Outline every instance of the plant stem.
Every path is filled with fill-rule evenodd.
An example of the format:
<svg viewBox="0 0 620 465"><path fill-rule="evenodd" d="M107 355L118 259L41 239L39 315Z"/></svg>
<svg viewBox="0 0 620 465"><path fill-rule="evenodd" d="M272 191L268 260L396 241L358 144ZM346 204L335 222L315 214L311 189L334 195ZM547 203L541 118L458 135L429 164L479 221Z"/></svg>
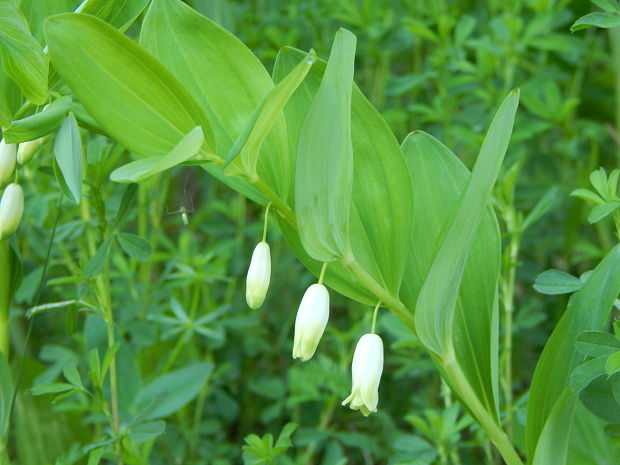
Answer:
<svg viewBox="0 0 620 465"><path fill-rule="evenodd" d="M9 353L9 305L10 301L11 265L11 259L10 246L7 240L0 240L0 263L3 264L5 270L0 279L0 351L5 357L8 363Z"/></svg>
<svg viewBox="0 0 620 465"><path fill-rule="evenodd" d="M446 375L460 396L463 404L470 412L480 425L485 431L500 453L507 465L525 465L517 453L506 434L484 407L478 398L461 369L454 359L448 363L442 364Z"/></svg>

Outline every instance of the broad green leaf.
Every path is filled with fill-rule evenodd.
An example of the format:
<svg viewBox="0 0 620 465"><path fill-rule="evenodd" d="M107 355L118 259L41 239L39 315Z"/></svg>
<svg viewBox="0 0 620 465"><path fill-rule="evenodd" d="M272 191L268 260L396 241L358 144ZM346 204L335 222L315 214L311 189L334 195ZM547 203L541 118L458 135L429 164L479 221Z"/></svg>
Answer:
<svg viewBox="0 0 620 465"><path fill-rule="evenodd" d="M131 151L143 157L163 156L169 153L185 135L197 126L201 126L205 136L201 154L209 159L214 157L215 145L209 122L194 99L168 70L152 56L127 37L103 21L91 16L78 14L62 14L48 19L45 24L45 35L53 62L57 70L89 113L109 135Z"/></svg>
<svg viewBox="0 0 620 465"><path fill-rule="evenodd" d="M34 140L49 134L58 128L65 120L67 114L71 106L72 100L70 96L63 96L46 106L42 111L21 119L12 121L8 127L4 130L3 135L6 141L10 143L19 143Z"/></svg>
<svg viewBox="0 0 620 465"><path fill-rule="evenodd" d="M157 404L153 410L146 416L147 420L165 417L179 410L196 397L208 379L213 369L213 365L209 363L194 363L184 368L173 371L156 379L141 389L134 400L133 407L136 411L140 411L146 408L153 400L158 400Z"/></svg>
<svg viewBox="0 0 620 465"><path fill-rule="evenodd" d="M46 18L53 15L72 11L72 8L75 6L76 2L72 0L48 0L44 1L38 0L19 0L19 8L22 12L28 23L32 34L43 47L45 44L43 33L43 23Z"/></svg>
<svg viewBox="0 0 620 465"><path fill-rule="evenodd" d="M122 249L132 258L142 261L148 259L152 253L152 249L148 241L136 235L128 233L118 233L117 238Z"/></svg>
<svg viewBox="0 0 620 465"><path fill-rule="evenodd" d="M581 391L596 378L605 374L605 369L606 359L603 357L599 357L587 361L577 366L570 375L568 384L571 391L576 393Z"/></svg>
<svg viewBox="0 0 620 465"><path fill-rule="evenodd" d="M0 126L7 128L10 125L14 115L20 107L22 99L21 93L16 83L3 71L1 61L0 64Z"/></svg>
<svg viewBox="0 0 620 465"><path fill-rule="evenodd" d="M377 282L397 296L406 264L409 260L413 214L413 198L407 165L396 140L389 127L378 112L354 84L352 96L351 120L354 163L354 178L361 180L353 184L350 232L354 257L364 270ZM296 146L304 118L320 85L326 66L324 61L318 59L301 85L291 98L285 109L290 147ZM339 292L353 299L372 305L376 304L376 298L341 264L334 262L327 267L326 283ZM286 47L278 54L274 71L274 82L279 82L306 56L305 52ZM293 228L285 226L287 241L300 260L318 276L322 263L312 259L301 245L298 234Z"/></svg>
<svg viewBox="0 0 620 465"><path fill-rule="evenodd" d="M619 350L620 350L620 341L612 334L602 331L585 331L578 335L575 346L576 351L585 356L592 357L606 357Z"/></svg>
<svg viewBox="0 0 620 465"><path fill-rule="evenodd" d="M7 1L1 1L0 6L0 50L2 58L2 65L4 72L14 80L27 98L33 103L39 105L44 103L48 96L48 61L39 43L31 34L26 20L20 10Z"/></svg>
<svg viewBox="0 0 620 465"><path fill-rule="evenodd" d="M455 346L457 360L481 402L493 416L497 416L497 391L498 315L496 290L501 260L499 227L493 209L488 206L473 242L464 272L457 302L454 324L454 339L460 341ZM423 132L417 131L410 134L404 141L402 145L411 176L414 204L414 227L405 275L400 295L407 308L414 308L432 261L437 239L466 186L471 174L456 155L435 138Z"/></svg>
<svg viewBox="0 0 620 465"><path fill-rule="evenodd" d="M606 203L593 207L588 217L588 222L591 224L598 222L612 213L620 207L620 202L616 201Z"/></svg>
<svg viewBox="0 0 620 465"><path fill-rule="evenodd" d="M543 294L552 295L571 293L580 289L583 283L578 278L563 271L551 269L553 270L546 270L538 275L533 286L535 290Z"/></svg>
<svg viewBox="0 0 620 465"><path fill-rule="evenodd" d="M349 235L349 219L353 182L353 151L351 135L351 97L353 80L356 37L348 31L341 29L336 34L324 76L300 130L297 150L295 178L295 209L299 234L303 245L309 255L318 260L326 262L342 259L346 262L353 260Z"/></svg>
<svg viewBox="0 0 620 465"><path fill-rule="evenodd" d="M475 236L488 205L492 190L508 146L519 98L519 91L512 91L504 101L493 120L485 138L477 160L466 187L454 209L442 229L442 233L438 239L433 260L417 300L415 314L416 327L420 338L426 347L449 362L454 355L452 341L454 314L459 290L465 267Z"/></svg>
<svg viewBox="0 0 620 465"><path fill-rule="evenodd" d="M570 28L571 32L577 31L591 27L608 28L613 28L620 25L620 14L603 12L594 12L581 17Z"/></svg>
<svg viewBox="0 0 620 465"><path fill-rule="evenodd" d="M89 0L80 12L86 14L88 14L99 17L121 31L125 31L139 16L146 7L150 0Z"/></svg>
<svg viewBox="0 0 620 465"><path fill-rule="evenodd" d="M104 241L99 247L94 255L89 261L86 265L84 269L84 273L86 277L91 278L100 273L103 269L108 259L112 244L113 236L110 236L104 240Z"/></svg>
<svg viewBox="0 0 620 465"><path fill-rule="evenodd" d="M542 459L533 462L537 465L562 465L567 445L565 431L571 417L576 395L570 392L567 385L571 371L585 359L577 350L575 340L583 331L601 331L608 322L609 313L620 290L620 246L615 246L595 269L579 291L571 297L567 309L549 339L537 364L532 382L528 404L528 414L525 433L527 453L528 457L543 457L551 461L546 462ZM555 452L555 458L549 457L550 451Z"/></svg>
<svg viewBox="0 0 620 465"><path fill-rule="evenodd" d="M167 155L154 157L145 158L129 163L118 168L111 173L110 179L115 182L127 183L138 182L158 173L176 166L190 159L198 153L203 143L203 133L201 127L196 127L185 136Z"/></svg>
<svg viewBox="0 0 620 465"><path fill-rule="evenodd" d="M281 115L284 107L307 74L316 59L315 53L312 49L309 54L271 91L257 109L243 132L232 147L227 157L227 165L224 171L225 174L236 174L247 177L251 182L258 179L257 165L261 147L268 134Z"/></svg>
<svg viewBox="0 0 620 465"><path fill-rule="evenodd" d="M82 148L79 129L75 117L70 113L61 126L56 136L54 147L54 155L59 168L76 204L80 204L82 185Z"/></svg>
<svg viewBox="0 0 620 465"><path fill-rule="evenodd" d="M189 91L200 105L212 123L218 154L225 156L246 128L256 109L274 87L268 72L254 54L236 37L209 19L201 15L179 0L154 0L149 7L141 29L140 43L164 64ZM283 200L287 199L292 177L293 155L288 148L284 118L280 117L263 143L257 167L258 174ZM265 199L245 180L223 175L220 166L208 164L202 166L213 175L236 190L265 205Z"/></svg>

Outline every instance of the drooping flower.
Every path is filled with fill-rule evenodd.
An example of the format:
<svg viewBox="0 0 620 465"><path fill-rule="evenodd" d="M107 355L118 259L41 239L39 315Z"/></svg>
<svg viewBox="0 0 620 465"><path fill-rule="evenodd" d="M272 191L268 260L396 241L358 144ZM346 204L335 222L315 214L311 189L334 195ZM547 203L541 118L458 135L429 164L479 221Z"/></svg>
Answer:
<svg viewBox="0 0 620 465"><path fill-rule="evenodd" d="M259 242L253 252L247 276L246 285L246 301L249 307L253 309L258 309L264 302L268 289L270 281L271 267L270 248L266 241Z"/></svg>
<svg viewBox="0 0 620 465"><path fill-rule="evenodd" d="M301 302L296 316L293 353L293 358L299 358L303 361L309 360L314 354L326 327L329 316L329 294L327 288L322 284L318 283L310 286L306 291Z"/></svg>
<svg viewBox="0 0 620 465"><path fill-rule="evenodd" d="M16 151L17 149L15 144L8 144L4 142L4 138L0 142L0 186L7 183L11 178L13 174L15 168L16 160Z"/></svg>
<svg viewBox="0 0 620 465"><path fill-rule="evenodd" d="M383 344L381 338L376 334L369 333L362 336L358 342L355 349L352 365L352 389L351 393L342 403L343 406L350 402L350 409L360 410L365 416L377 411L378 397L378 389L383 368Z"/></svg>
<svg viewBox="0 0 620 465"><path fill-rule="evenodd" d="M32 158L38 147L44 142L44 138L39 138L34 140L21 143L18 145L17 154L17 161L20 165L24 165L28 163Z"/></svg>
<svg viewBox="0 0 620 465"><path fill-rule="evenodd" d="M21 186L13 183L8 185L5 189L1 199L0 200L0 240L4 239L14 233L18 227L23 213L24 203L23 192Z"/></svg>

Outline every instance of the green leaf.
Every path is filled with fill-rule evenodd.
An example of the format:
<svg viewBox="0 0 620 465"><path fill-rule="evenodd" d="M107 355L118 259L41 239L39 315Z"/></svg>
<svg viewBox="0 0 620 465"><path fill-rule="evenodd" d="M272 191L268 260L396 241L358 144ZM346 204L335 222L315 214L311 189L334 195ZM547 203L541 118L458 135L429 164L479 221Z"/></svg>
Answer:
<svg viewBox="0 0 620 465"><path fill-rule="evenodd" d="M341 28L337 33L333 43L329 61L322 81L300 131L297 152L295 178L295 209L301 242L310 256L317 260L328 262L341 258L346 262L353 260L349 235L349 218L353 181L353 151L351 135L351 104L356 40L355 35Z"/></svg>
<svg viewBox="0 0 620 465"><path fill-rule="evenodd" d="M64 180L72 195L72 199L76 204L80 204L82 185L82 148L79 129L75 117L70 113L61 126L56 136L54 147L54 152L55 158Z"/></svg>
<svg viewBox="0 0 620 465"><path fill-rule="evenodd" d="M617 12L620 8L617 0L592 0L592 2L602 9L609 12Z"/></svg>
<svg viewBox="0 0 620 465"><path fill-rule="evenodd" d="M591 27L608 28L613 28L620 25L620 15L606 12L594 12L581 17L570 28L571 32L574 32Z"/></svg>
<svg viewBox="0 0 620 465"><path fill-rule="evenodd" d="M584 200L588 200L598 204L604 203L603 199L595 193L587 189L580 188L575 190L570 193L570 195Z"/></svg>
<svg viewBox="0 0 620 465"><path fill-rule="evenodd" d="M0 62L0 126L7 128L10 125L14 115L18 110L21 105L22 99L21 93L16 83L3 71L1 61Z"/></svg>
<svg viewBox="0 0 620 465"><path fill-rule="evenodd" d="M589 178L592 185L601 197L606 200L610 200L609 198L608 183L607 176L606 172L604 168L600 168L591 173Z"/></svg>
<svg viewBox="0 0 620 465"><path fill-rule="evenodd" d="M201 127L196 127L181 139L177 145L165 156L150 157L134 161L118 168L111 173L110 179L115 182L128 183L141 181L153 175L174 167L188 160L196 155L200 150L203 140L203 133Z"/></svg>
<svg viewBox="0 0 620 465"><path fill-rule="evenodd" d="M543 294L552 295L571 293L580 289L583 283L581 282L579 278L559 270L546 270L538 275L533 286L535 290Z"/></svg>
<svg viewBox="0 0 620 465"><path fill-rule="evenodd" d="M411 248L411 237L413 214L413 198L410 179L406 163L397 141L386 122L354 84L352 93L351 116L354 178L361 180L353 184L350 231L353 253L358 264L376 281L397 296ZM284 108L291 147L298 146L298 137L306 115L321 83L326 67L325 61L317 60L303 82ZM327 269L325 281L330 287L347 296L360 302L372 305L376 304L377 298L368 291L348 269L338 262L331 262ZM311 258L301 244L297 231L283 221L279 221L289 245L301 261L318 276L322 263ZM274 80L279 83L307 54L299 50L286 47L279 52L274 70ZM381 214L379 221L377 214L380 210Z"/></svg>
<svg viewBox="0 0 620 465"><path fill-rule="evenodd" d="M82 383L81 378L78 371L76 366L72 364L63 366L63 375L70 383L76 387L82 388L83 387Z"/></svg>
<svg viewBox="0 0 620 465"><path fill-rule="evenodd" d="M499 226L493 210L489 205L485 212L473 242L463 275L456 306L454 325L454 338L460 341L455 348L458 363L481 402L491 414L497 418L497 389L498 314L496 289L501 259ZM437 241L451 212L457 204L471 175L460 159L438 140L423 132L417 131L408 135L401 146L408 163L413 190L414 208L414 230L401 292L401 299L408 308L414 308L432 262Z"/></svg>
<svg viewBox="0 0 620 465"><path fill-rule="evenodd" d="M568 384L571 391L577 393L584 389L596 378L605 374L606 359L603 356L587 361L577 366L570 375Z"/></svg>
<svg viewBox="0 0 620 465"><path fill-rule="evenodd" d="M131 151L141 156L163 156L169 153L187 133L197 126L201 126L204 134L203 155L208 158L214 158L215 143L209 122L194 99L164 66L130 39L101 20L87 15L64 14L49 18L45 24L45 35L53 62L59 73L89 113L109 135Z"/></svg>
<svg viewBox="0 0 620 465"><path fill-rule="evenodd" d="M275 87L265 98L263 102L259 105L244 131L237 140L231 149L227 157L227 165L224 171L225 174L236 174L245 176L254 183L258 178L257 166L261 147L270 131L281 115L284 107L307 74L316 59L315 53L312 49L309 54L282 80ZM283 174L290 173L290 167L283 167ZM288 157L283 159L288 161Z"/></svg>
<svg viewBox="0 0 620 465"><path fill-rule="evenodd" d="M100 273L103 269L108 259L112 244L113 236L110 236L104 240L104 241L97 250L95 254L89 261L86 265L84 269L84 273L86 277L91 278Z"/></svg>
<svg viewBox="0 0 620 465"><path fill-rule="evenodd" d="M611 376L620 371L620 351L617 351L608 357L605 363L605 372L607 376Z"/></svg>
<svg viewBox="0 0 620 465"><path fill-rule="evenodd" d="M549 339L537 364L530 391L526 429L526 444L528 457L536 457L535 464L556 465L563 465L566 452L568 438L565 432L571 418L576 397L567 386L570 374L585 358L576 351L575 340L583 331L599 331L607 324L609 313L620 290L620 246L615 246L596 268L578 292L572 296L567 309Z"/></svg>
<svg viewBox="0 0 620 465"><path fill-rule="evenodd" d="M584 331L578 335L575 345L576 351L585 356L592 357L606 357L619 350L620 350L620 341L612 334L602 331Z"/></svg>
<svg viewBox="0 0 620 465"><path fill-rule="evenodd" d="M131 257L137 260L143 261L148 259L152 253L152 249L148 241L136 235L128 233L118 233L117 236L121 248Z"/></svg>
<svg viewBox="0 0 620 465"><path fill-rule="evenodd" d="M39 105L46 102L48 94L48 62L39 43L31 34L26 20L20 10L7 1L1 1L0 6L0 50L2 58L2 65L4 72L14 80L28 99L33 103Z"/></svg>
<svg viewBox="0 0 620 465"><path fill-rule="evenodd" d="M435 255L417 300L415 318L418 335L426 347L440 356L448 363L454 357L452 339L455 307L463 274L475 235L485 212L507 148L519 99L519 91L512 91L502 104L489 128L470 178L458 202L446 223L438 240Z"/></svg>
<svg viewBox="0 0 620 465"><path fill-rule="evenodd" d="M137 395L133 402L133 408L138 411L142 410L148 406L154 400L165 394L152 411L146 417L146 419L154 419L164 417L179 410L196 397L208 379L213 369L213 365L209 363L194 363L184 368L173 371L165 375L161 376L142 388Z"/></svg>
<svg viewBox="0 0 620 465"><path fill-rule="evenodd" d="M65 121L66 116L71 106L72 100L70 96L63 96L46 106L42 111L19 120L14 121L4 130L3 135L6 142L11 143L19 143L37 139L53 132Z"/></svg>
<svg viewBox="0 0 620 465"><path fill-rule="evenodd" d="M588 217L588 222L591 224L598 222L612 213L620 206L620 201L606 203L593 207Z"/></svg>
<svg viewBox="0 0 620 465"><path fill-rule="evenodd" d="M71 391L74 391L75 387L71 384L65 383L47 383L34 386L31 390L32 395L36 396L41 395Z"/></svg>
<svg viewBox="0 0 620 465"><path fill-rule="evenodd" d="M556 186L553 186L544 193L524 220L522 226L521 225L522 230L526 230L546 213L554 204L558 198L559 190Z"/></svg>
<svg viewBox="0 0 620 465"><path fill-rule="evenodd" d="M156 421L145 422L133 427L129 431L129 436L138 443L149 441L162 434L166 432L166 425L165 421L161 420L154 420Z"/></svg>
<svg viewBox="0 0 620 465"><path fill-rule="evenodd" d="M120 202L117 214L112 227L117 229L123 222L127 217L131 209L135 207L136 197L137 192L138 188L138 184L132 183L127 185L124 192Z"/></svg>
<svg viewBox="0 0 620 465"><path fill-rule="evenodd" d="M584 405L593 413L603 419L611 423L620 423L620 405L615 399L612 392L612 383L607 376L603 375L593 381L583 390L579 393L579 398Z"/></svg>
<svg viewBox="0 0 620 465"><path fill-rule="evenodd" d="M121 31L125 31L141 14L148 4L149 0L89 0L81 11L81 13L97 16Z"/></svg>
<svg viewBox="0 0 620 465"><path fill-rule="evenodd" d="M226 154L245 129L256 109L275 86L263 65L240 40L217 24L201 15L179 0L153 0L144 19L140 36L140 43L164 64L189 91L204 110L212 124L219 154ZM294 166L293 153L289 152L284 118L280 117L271 130L262 146L257 168L258 174L282 199L286 200L291 182L292 173L285 169ZM220 165L203 165L211 174L245 195L265 204L264 198L245 180L223 175Z"/></svg>

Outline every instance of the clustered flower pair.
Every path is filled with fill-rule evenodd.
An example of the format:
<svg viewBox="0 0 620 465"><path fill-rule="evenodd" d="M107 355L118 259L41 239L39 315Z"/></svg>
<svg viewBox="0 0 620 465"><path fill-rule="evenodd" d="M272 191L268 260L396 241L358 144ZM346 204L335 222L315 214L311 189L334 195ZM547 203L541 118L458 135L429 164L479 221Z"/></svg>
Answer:
<svg viewBox="0 0 620 465"><path fill-rule="evenodd" d="M377 411L378 397L378 389L383 368L383 344L381 338L373 332L363 335L358 342L355 349L352 365L352 390L350 395L343 401L342 405L350 404L351 409L359 410L366 416ZM329 317L329 292L323 283L321 276L318 283L313 284L306 290L299 307L296 317L293 350L292 355L294 359L309 360L314 354L326 327ZM247 276L246 287L246 300L249 307L257 310L264 302L270 281L271 268L270 247L264 239L256 247L253 252Z"/></svg>

